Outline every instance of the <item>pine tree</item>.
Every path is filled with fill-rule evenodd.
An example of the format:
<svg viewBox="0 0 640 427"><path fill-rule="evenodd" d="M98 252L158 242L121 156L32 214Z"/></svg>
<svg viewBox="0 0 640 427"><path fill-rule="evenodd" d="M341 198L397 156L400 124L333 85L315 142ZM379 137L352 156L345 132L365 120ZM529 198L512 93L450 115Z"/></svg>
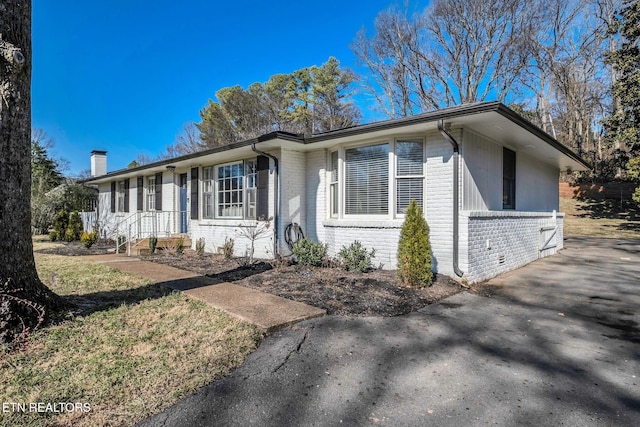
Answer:
<svg viewBox="0 0 640 427"><path fill-rule="evenodd" d="M432 283L432 272L431 251L429 237L429 228L423 215L422 210L415 200L411 200L409 205L406 211L405 218L401 231L398 249L398 277L407 285L418 287L429 287Z"/></svg>
<svg viewBox="0 0 640 427"><path fill-rule="evenodd" d="M609 29L609 33L618 35L623 39L619 49L611 51L607 56L607 63L611 64L617 77L612 89L614 101L614 110L612 115L605 120L606 139L620 148L618 154L623 162L627 158L637 157L640 153L640 46L640 1L625 1L625 5Z"/></svg>

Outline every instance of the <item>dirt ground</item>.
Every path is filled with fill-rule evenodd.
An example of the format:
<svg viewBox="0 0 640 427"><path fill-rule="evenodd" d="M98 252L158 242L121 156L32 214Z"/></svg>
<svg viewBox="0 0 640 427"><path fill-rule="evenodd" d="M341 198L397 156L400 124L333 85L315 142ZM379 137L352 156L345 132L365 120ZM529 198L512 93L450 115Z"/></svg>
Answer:
<svg viewBox="0 0 640 427"><path fill-rule="evenodd" d="M447 276L437 274L431 287L418 289L405 286L398 282L395 271L383 270L374 270L364 273L349 272L337 267L329 268L320 268L272 262L260 261L250 267L241 265L235 260L228 260L218 254L208 254L198 255L189 249L182 254L177 254L166 251L160 251L156 254L142 256L146 260L164 264L205 275L224 282L230 282L325 309L328 314L350 316L374 316L381 317L402 315L418 309L464 290L459 284ZM79 242L71 242L58 247L49 249L44 252L71 256L101 254L114 249L114 245L101 242L89 249L84 248Z"/></svg>
<svg viewBox="0 0 640 427"><path fill-rule="evenodd" d="M240 265L234 260L226 260L223 256L215 254L197 255L191 252L180 255L161 252L144 258L150 261L161 263L206 275L221 281L230 282L325 309L328 314L351 316L394 316L408 313L419 309L427 305L462 291L463 287L447 276L438 275L430 288L418 289L404 286L396 280L396 271L374 270L364 273L348 272L339 268L322 268L261 261L250 267Z"/></svg>

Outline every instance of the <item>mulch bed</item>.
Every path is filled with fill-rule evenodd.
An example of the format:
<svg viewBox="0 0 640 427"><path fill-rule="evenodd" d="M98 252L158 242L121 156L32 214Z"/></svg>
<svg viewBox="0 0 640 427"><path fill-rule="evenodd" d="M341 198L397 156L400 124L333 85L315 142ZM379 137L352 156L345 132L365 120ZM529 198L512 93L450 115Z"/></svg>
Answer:
<svg viewBox="0 0 640 427"><path fill-rule="evenodd" d="M325 309L330 315L387 317L406 314L463 291L463 287L448 276L436 275L433 285L428 288L413 288L405 286L396 280L396 272L387 270L374 270L364 273L350 272L337 268L320 268L282 263L259 261L252 266L243 266L234 260L228 260L218 254L208 254L198 255L189 249L182 254L177 254L166 251L160 251L156 254L143 256L142 259L168 265L211 277L223 282L230 282ZM115 245L111 242L100 242L89 249L84 248L79 242L64 243L64 245L44 250L40 252L72 256L102 254L113 251Z"/></svg>
<svg viewBox="0 0 640 427"><path fill-rule="evenodd" d="M465 290L458 283L447 276L437 275L431 287L418 289L405 286L398 282L395 271L383 270L374 270L364 273L350 272L337 268L320 268L261 261L250 267L239 265L235 260L227 260L220 254L204 254L199 256L191 252L180 255L161 252L144 258L148 260L203 274L221 281L230 282L325 309L330 315L387 317L405 314Z"/></svg>

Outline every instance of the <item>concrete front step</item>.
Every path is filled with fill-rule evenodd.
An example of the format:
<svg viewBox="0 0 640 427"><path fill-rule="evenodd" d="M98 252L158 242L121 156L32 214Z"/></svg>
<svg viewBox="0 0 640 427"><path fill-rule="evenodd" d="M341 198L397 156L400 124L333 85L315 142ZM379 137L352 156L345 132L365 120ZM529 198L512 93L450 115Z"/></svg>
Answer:
<svg viewBox="0 0 640 427"><path fill-rule="evenodd" d="M157 237L156 249L165 250L175 249L182 238L182 244L184 249L190 248L192 244L192 240L187 236L176 235L168 237ZM140 239L131 245L131 255L149 254L149 238Z"/></svg>

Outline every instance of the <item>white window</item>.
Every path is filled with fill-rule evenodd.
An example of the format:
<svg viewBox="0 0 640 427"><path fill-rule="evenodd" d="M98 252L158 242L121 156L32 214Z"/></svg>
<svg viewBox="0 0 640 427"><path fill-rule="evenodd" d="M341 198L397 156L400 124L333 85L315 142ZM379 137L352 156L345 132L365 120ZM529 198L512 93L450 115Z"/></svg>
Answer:
<svg viewBox="0 0 640 427"><path fill-rule="evenodd" d="M346 149L345 154L345 215L383 215L388 214L389 206L389 144L382 144Z"/></svg>
<svg viewBox="0 0 640 427"><path fill-rule="evenodd" d="M257 187L256 183L257 175L257 164L256 160L247 160L245 163L245 219L256 219L257 205Z"/></svg>
<svg viewBox="0 0 640 427"><path fill-rule="evenodd" d="M213 218L213 171L214 167L204 167L203 170L203 218Z"/></svg>
<svg viewBox="0 0 640 427"><path fill-rule="evenodd" d="M117 183L117 207L116 211L119 212L124 212L125 210L125 181L121 181Z"/></svg>
<svg viewBox="0 0 640 427"><path fill-rule="evenodd" d="M203 168L203 218L223 218L256 219L257 205L257 163L254 159L227 164Z"/></svg>
<svg viewBox="0 0 640 427"><path fill-rule="evenodd" d="M221 218L243 218L243 164L240 162L217 167L216 188L216 217Z"/></svg>
<svg viewBox="0 0 640 427"><path fill-rule="evenodd" d="M151 176L147 178L146 198L147 200L147 211L154 211L156 208L156 181L155 176Z"/></svg>
<svg viewBox="0 0 640 427"><path fill-rule="evenodd" d="M338 177L338 151L330 152L329 178L329 182L330 190L329 194L330 206L330 217L337 217L339 210L338 211L339 206Z"/></svg>
<svg viewBox="0 0 640 427"><path fill-rule="evenodd" d="M404 214L409 204L410 200L415 200L420 207L424 208L423 201L424 179L424 150L422 141L397 141L395 145L396 161L396 214Z"/></svg>

